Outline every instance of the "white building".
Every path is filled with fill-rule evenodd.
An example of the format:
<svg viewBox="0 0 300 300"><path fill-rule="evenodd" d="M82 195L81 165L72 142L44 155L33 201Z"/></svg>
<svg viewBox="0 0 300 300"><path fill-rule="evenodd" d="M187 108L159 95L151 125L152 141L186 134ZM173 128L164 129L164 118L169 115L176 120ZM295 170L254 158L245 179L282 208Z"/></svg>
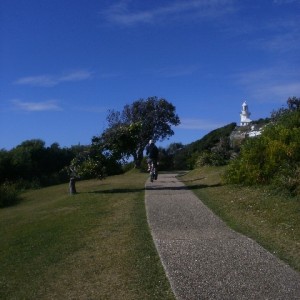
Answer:
<svg viewBox="0 0 300 300"><path fill-rule="evenodd" d="M251 122L253 121L249 118L251 114L248 109L248 106L245 100L242 105L242 110L240 115L241 119L240 126L245 126L249 125L250 121Z"/></svg>
<svg viewBox="0 0 300 300"><path fill-rule="evenodd" d="M261 135L262 131L261 133L261 129L256 130L255 127L256 126L251 126L251 130L248 134L249 137L255 137Z"/></svg>

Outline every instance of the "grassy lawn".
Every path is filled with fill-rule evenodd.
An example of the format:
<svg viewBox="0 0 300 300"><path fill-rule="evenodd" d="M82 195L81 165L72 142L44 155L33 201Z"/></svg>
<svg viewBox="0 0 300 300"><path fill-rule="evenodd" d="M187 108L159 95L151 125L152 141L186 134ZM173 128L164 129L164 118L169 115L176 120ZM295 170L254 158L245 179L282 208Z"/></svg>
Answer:
<svg viewBox="0 0 300 300"><path fill-rule="evenodd" d="M254 239L264 247L292 266L296 270L300 271L300 199L284 197L276 195L266 188L233 186L222 186L220 174L224 171L223 167L206 167L194 170L179 178L194 191L197 196L232 228Z"/></svg>
<svg viewBox="0 0 300 300"><path fill-rule="evenodd" d="M68 196L68 185L61 185L27 192L23 194L23 200L19 205L0 210L0 299L174 299L174 298L155 249L148 227L144 203L144 184L148 175L133 171L124 175L110 177L103 181L94 180L78 182L76 188L79 193L73 196Z"/></svg>

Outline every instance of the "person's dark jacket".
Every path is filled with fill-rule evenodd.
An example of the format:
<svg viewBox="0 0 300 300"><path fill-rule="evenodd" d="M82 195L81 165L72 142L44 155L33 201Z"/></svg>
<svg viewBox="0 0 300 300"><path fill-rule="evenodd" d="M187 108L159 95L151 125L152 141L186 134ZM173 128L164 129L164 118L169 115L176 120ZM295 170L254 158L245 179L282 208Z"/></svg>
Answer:
<svg viewBox="0 0 300 300"><path fill-rule="evenodd" d="M157 146L153 143L149 144L146 148L146 154L150 159L157 160L158 158L158 150Z"/></svg>

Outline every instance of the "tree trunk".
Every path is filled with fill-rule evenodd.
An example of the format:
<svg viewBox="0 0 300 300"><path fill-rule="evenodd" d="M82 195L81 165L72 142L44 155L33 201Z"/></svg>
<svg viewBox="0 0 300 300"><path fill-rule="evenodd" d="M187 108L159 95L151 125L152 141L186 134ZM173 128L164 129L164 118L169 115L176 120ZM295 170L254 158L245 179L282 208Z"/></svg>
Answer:
<svg viewBox="0 0 300 300"><path fill-rule="evenodd" d="M76 178L72 177L70 179L69 185L70 195L76 194L75 179Z"/></svg>

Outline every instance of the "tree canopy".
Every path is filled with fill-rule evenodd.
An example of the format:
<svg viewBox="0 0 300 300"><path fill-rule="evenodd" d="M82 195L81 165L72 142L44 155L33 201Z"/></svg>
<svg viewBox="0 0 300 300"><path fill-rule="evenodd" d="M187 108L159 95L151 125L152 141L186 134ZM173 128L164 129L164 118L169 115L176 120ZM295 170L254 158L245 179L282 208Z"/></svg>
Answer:
<svg viewBox="0 0 300 300"><path fill-rule="evenodd" d="M150 139L157 141L162 141L174 134L174 132L171 127L172 125L176 126L180 124L180 120L175 111L175 106L163 98L149 97L146 99L140 99L129 105L125 105L121 112L113 110L110 111L107 117L108 127L100 136L94 137L92 141L93 145L98 145L104 152L108 152L117 159L127 158L133 156L136 167L139 167L143 157L143 151Z"/></svg>
<svg viewBox="0 0 300 300"><path fill-rule="evenodd" d="M39 139L34 139L30 140L27 140L9 151L2 149L0 151L0 184L6 181L13 182L20 181L24 181L38 186L42 185L42 186L65 181L69 178L63 173L60 173L64 167L68 166L77 153L81 149L75 149L79 146L75 146L71 148L60 148L59 144L53 143L50 147L46 147L44 141Z"/></svg>

